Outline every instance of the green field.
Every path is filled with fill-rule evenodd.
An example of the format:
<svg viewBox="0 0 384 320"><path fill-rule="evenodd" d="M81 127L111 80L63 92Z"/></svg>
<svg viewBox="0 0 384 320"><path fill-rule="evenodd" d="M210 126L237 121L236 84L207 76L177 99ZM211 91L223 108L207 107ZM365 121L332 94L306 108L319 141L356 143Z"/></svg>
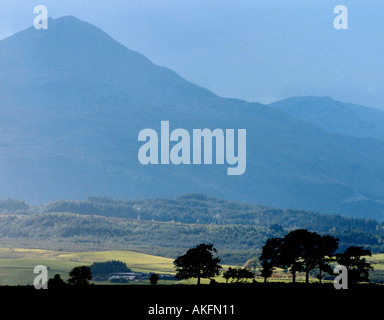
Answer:
<svg viewBox="0 0 384 320"><path fill-rule="evenodd" d="M36 265L43 265L49 268L49 276L50 278L59 273L63 279L66 280L71 269L80 265L90 265L94 262L99 262L111 260L117 260L125 262L132 271L139 272L174 273L173 263L173 259L166 258L129 251L105 251L83 252L67 252L33 249L12 249L0 248L0 285L23 285L32 284L35 276L33 270Z"/></svg>
<svg viewBox="0 0 384 320"><path fill-rule="evenodd" d="M77 266L84 265L90 265L95 262L100 262L114 260L125 262L128 267L134 272L141 272L145 273L154 272L158 274L164 273L171 274L175 273L173 259L151 255L130 251L101 251L79 252L68 252L36 249L4 248L0 248L0 285L32 285L34 277L37 275L33 273L34 266L43 265L47 267L49 271L49 278L51 278L56 274L60 274L62 279L67 280L71 269ZM180 281L185 284L196 283L194 279ZM175 283L175 281L163 280L158 283ZM142 281L133 283L149 284L148 279ZM202 283L208 283L208 279L202 279ZM217 277L217 281L224 281L221 277ZM106 282L97 282L104 284Z"/></svg>

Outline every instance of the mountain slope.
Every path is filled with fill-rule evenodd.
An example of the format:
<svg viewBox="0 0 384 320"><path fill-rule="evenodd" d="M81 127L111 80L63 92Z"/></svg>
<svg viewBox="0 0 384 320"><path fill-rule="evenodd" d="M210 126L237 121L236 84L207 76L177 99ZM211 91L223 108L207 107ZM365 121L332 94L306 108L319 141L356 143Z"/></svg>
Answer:
<svg viewBox="0 0 384 320"><path fill-rule="evenodd" d="M297 97L275 102L268 106L279 109L302 120L307 121L329 132L337 133L353 137L364 138L371 138L384 140L384 111L348 103L337 101L327 97L315 97Z"/></svg>
<svg viewBox="0 0 384 320"><path fill-rule="evenodd" d="M225 99L187 81L169 69L157 66L141 55L122 46L99 29L73 17L64 17L50 21L48 30L37 30L30 28L0 42L0 196L24 199L31 203L41 203L61 199L81 199L91 195L100 195L118 198L176 197L182 193L198 192L233 200L244 201L285 208L296 208L382 219L384 207L384 142L371 140L367 141L328 132L275 108L233 99ZM170 120L170 129L185 128L190 132L196 128L247 129L247 170L242 176L230 176L226 175L227 165L141 165L136 156L142 143L138 141L138 133L145 128L152 128L160 132L160 120Z"/></svg>

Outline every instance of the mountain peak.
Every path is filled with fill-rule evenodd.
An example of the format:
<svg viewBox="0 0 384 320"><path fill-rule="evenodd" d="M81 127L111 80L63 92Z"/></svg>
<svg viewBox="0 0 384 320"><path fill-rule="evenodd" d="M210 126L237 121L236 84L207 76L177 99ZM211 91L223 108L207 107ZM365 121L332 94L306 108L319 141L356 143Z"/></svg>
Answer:
<svg viewBox="0 0 384 320"><path fill-rule="evenodd" d="M54 19L49 18L48 29L36 29L32 26L9 37L1 41L0 42L0 50L15 51L24 51L26 57L32 55L41 48L43 52L51 49L51 48L60 46L62 50L64 46L68 46L74 48L84 42L83 47L90 44L89 42L93 40L92 45L106 46L110 46L112 42L116 42L102 30L88 23L78 19L73 16L66 16ZM105 41L110 41L106 45Z"/></svg>
<svg viewBox="0 0 384 320"><path fill-rule="evenodd" d="M72 22L74 21L83 22L83 21L77 18L72 15L69 15L65 16L59 17L55 19L53 19L51 20L58 21L67 21Z"/></svg>
<svg viewBox="0 0 384 320"><path fill-rule="evenodd" d="M207 97L214 97L212 93L189 82L167 68L157 66L144 56L128 48L116 41L101 29L70 15L48 20L48 29L35 29L33 26L6 39L0 41L0 94L2 88L8 87L4 92L10 92L9 87L24 84L31 86L38 86L42 96L47 96L46 91L53 87L72 86L83 95L88 90L97 90L102 86L107 86L128 95L141 96L154 96L159 101L159 96L173 97L181 91L187 96L197 95ZM59 95L64 94L64 91L60 90ZM36 89L32 90L37 93ZM87 88L83 87L87 84Z"/></svg>
<svg viewBox="0 0 384 320"><path fill-rule="evenodd" d="M49 20L49 25L46 31L50 31L57 32L60 28L65 29L66 33L79 32L81 33L77 34L71 34L72 37L81 36L86 32L88 32L87 36L94 35L105 37L111 39L111 37L104 32L104 31L90 23L86 22L71 15L67 15L69 16L64 16ZM37 30L40 31L42 30Z"/></svg>

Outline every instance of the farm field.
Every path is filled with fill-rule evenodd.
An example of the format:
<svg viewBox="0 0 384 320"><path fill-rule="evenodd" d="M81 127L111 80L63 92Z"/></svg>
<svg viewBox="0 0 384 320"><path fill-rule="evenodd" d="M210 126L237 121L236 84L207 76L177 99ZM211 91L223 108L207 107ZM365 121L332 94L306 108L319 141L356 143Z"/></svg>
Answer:
<svg viewBox="0 0 384 320"><path fill-rule="evenodd" d="M173 263L174 259L130 251L100 251L78 252L68 252L38 249L4 248L0 248L0 286L32 285L34 277L37 275L33 273L34 266L43 265L47 267L49 271L49 278L52 278L55 274L59 274L63 280L67 280L71 269L77 266L84 265L90 265L95 262L100 262L114 260L118 260L124 262L134 272L141 272L146 273L153 272L159 274L163 273L170 274L174 274L175 272ZM194 279L180 281L179 283L188 284L196 284ZM159 280L158 284L167 284L174 283L177 281L163 280ZM149 280L143 280L131 282L135 284L149 284ZM214 279L220 282L224 282L223 278L220 276ZM98 281L97 284L111 284L108 282L102 281ZM202 283L208 283L209 279L202 279ZM223 265L225 268L229 266Z"/></svg>
<svg viewBox="0 0 384 320"><path fill-rule="evenodd" d="M35 276L32 269L37 265L43 265L49 268L49 277L52 278L55 274L59 274L64 280L68 279L68 274L72 268L81 265L90 265L94 262L99 262L113 260L118 260L126 263L129 268L136 272L174 273L173 264L173 259L144 254L130 251L103 251L81 252L67 252L46 250L34 249L16 249L0 248L0 285L31 285Z"/></svg>

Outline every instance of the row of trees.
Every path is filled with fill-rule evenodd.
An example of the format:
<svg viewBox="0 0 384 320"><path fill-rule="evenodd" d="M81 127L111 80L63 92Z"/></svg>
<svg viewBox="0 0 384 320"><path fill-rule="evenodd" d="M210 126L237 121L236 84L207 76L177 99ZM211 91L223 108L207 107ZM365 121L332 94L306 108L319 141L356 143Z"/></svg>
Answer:
<svg viewBox="0 0 384 320"><path fill-rule="evenodd" d="M202 243L193 248L191 248L183 255L178 257L174 262L176 270L176 278L181 279L197 278L197 284L200 284L202 278L212 278L219 275L222 268L223 267L219 264L221 259L216 256L217 251L212 244L206 244ZM255 274L246 268L234 268L230 267L225 271L223 272L223 276L226 281L237 282L243 282L249 279L253 279Z"/></svg>
<svg viewBox="0 0 384 320"><path fill-rule="evenodd" d="M262 268L261 274L265 282L272 276L274 270L277 268L288 270L292 273L293 282L296 282L296 276L298 272L305 272L305 282L309 283L310 272L317 269L317 277L321 283L325 273L333 275L333 270L332 265L337 264L345 266L348 271L348 278L350 283L364 282L369 281L369 272L373 267L365 260L364 256L371 256L371 252L360 247L351 246L341 253L336 253L339 244L339 240L329 235L322 236L314 232L310 232L305 229L299 229L290 232L282 238L269 238L262 248L260 259ZM183 255L178 257L174 262L176 270L176 278L182 279L197 278L197 284L200 284L201 278L212 278L219 275L222 268L219 264L221 260L214 255L218 252L211 244L199 244L197 247L191 248ZM254 278L254 274L247 269L230 268L222 274L226 281L230 280L239 282L247 279Z"/></svg>
<svg viewBox="0 0 384 320"><path fill-rule="evenodd" d="M341 253L336 253L340 241L332 236L326 235L322 236L314 232L310 232L304 229L299 229L290 232L282 238L269 238L262 248L260 259L262 267L261 273L265 280L271 276L275 268L288 269L292 274L293 282L296 282L296 274L299 272L305 272L305 282L308 283L310 272L316 268L318 272L317 277L321 283L324 273L333 274L332 264L337 264L345 266L348 271L348 278L351 283L355 283L369 280L368 276L372 266L365 260L364 256L371 256L371 252L360 247L351 246Z"/></svg>

